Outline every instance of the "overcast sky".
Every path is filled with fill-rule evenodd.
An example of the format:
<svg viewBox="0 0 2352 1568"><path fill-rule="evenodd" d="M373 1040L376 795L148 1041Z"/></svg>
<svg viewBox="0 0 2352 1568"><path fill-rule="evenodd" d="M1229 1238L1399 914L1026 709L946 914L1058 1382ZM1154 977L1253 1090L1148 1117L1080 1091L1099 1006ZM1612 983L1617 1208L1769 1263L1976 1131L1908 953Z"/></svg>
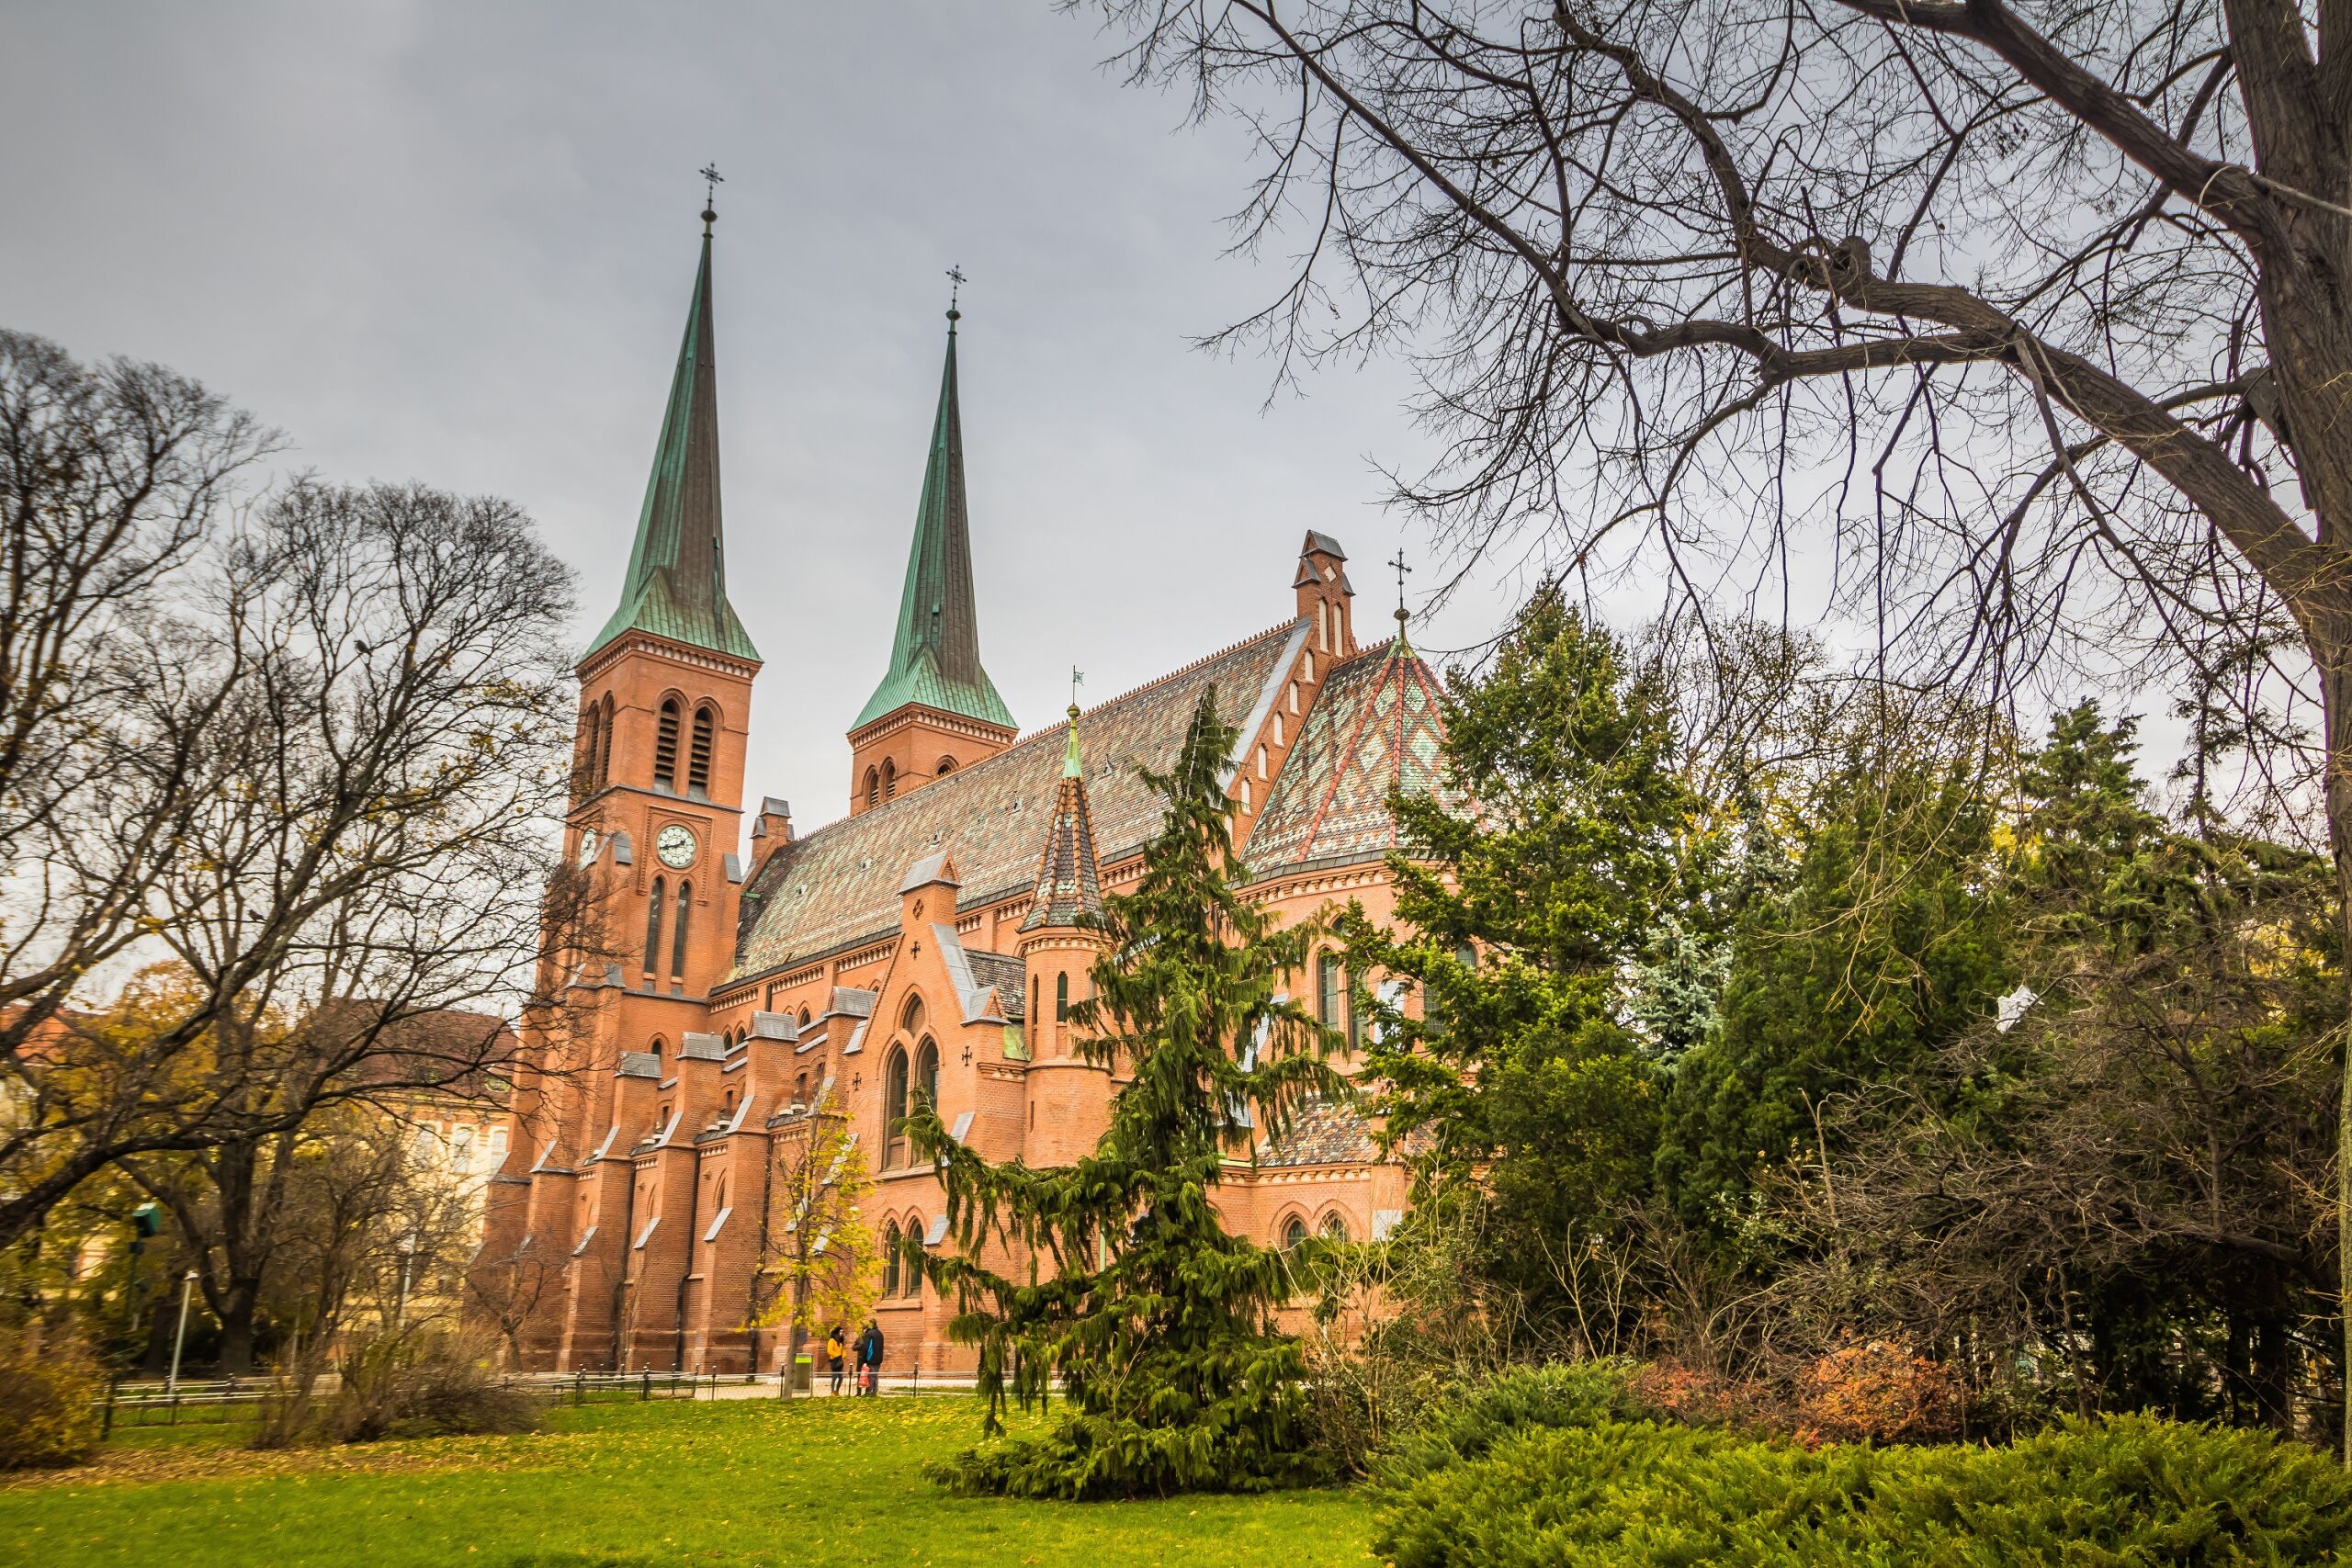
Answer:
<svg viewBox="0 0 2352 1568"><path fill-rule="evenodd" d="M1403 521L1384 510L1375 462L1407 462L1417 448L1396 366L1322 378L1269 405L1267 364L1204 355L1189 340L1265 301L1275 272L1222 255L1247 166L1233 129L1186 127L1180 104L1102 70L1113 42L1038 0L649 6L0 4L0 321L52 337L78 355L151 357L200 378L288 433L291 462L336 479L414 479L519 501L581 574L581 637L610 613L637 517L691 283L706 160L724 172L715 274L730 594L767 661L756 692L748 793L786 795L805 829L846 809L846 728L884 669L937 387L948 265L966 269L961 370L984 660L1024 729L1057 716L1075 662L1097 701L1285 618L1300 536L1316 526L1348 546L1368 633L1385 629ZM1487 636L1505 602L1491 591L1461 599L1419 638L1436 648Z"/></svg>

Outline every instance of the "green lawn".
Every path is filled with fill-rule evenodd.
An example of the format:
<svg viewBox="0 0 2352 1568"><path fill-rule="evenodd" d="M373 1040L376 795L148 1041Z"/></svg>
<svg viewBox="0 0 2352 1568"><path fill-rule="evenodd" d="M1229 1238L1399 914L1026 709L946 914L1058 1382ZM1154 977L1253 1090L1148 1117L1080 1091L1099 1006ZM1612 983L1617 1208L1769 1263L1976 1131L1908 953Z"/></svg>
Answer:
<svg viewBox="0 0 2352 1568"><path fill-rule="evenodd" d="M1280 1568L1367 1564L1368 1510L1347 1491L1084 1506L950 1498L920 1476L922 1461L968 1443L978 1431L978 1405L959 1397L657 1404L560 1410L536 1436L393 1443L285 1456L251 1456L186 1430L130 1437L96 1470L0 1488L0 1558L57 1568L133 1563L190 1568L336 1564L569 1568L650 1564L989 1563L993 1568L1118 1568L1126 1564L1276 1565Z"/></svg>

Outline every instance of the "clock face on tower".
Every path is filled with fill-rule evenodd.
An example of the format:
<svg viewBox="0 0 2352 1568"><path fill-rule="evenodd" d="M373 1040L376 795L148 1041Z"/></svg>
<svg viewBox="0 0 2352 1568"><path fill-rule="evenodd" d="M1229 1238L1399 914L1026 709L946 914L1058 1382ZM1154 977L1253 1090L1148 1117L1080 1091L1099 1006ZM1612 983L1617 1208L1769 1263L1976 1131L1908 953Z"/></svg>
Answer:
<svg viewBox="0 0 2352 1568"><path fill-rule="evenodd" d="M696 843L692 830L682 824L673 823L662 828L656 836L655 846L657 854L662 863L670 868L682 870L690 867L695 860Z"/></svg>

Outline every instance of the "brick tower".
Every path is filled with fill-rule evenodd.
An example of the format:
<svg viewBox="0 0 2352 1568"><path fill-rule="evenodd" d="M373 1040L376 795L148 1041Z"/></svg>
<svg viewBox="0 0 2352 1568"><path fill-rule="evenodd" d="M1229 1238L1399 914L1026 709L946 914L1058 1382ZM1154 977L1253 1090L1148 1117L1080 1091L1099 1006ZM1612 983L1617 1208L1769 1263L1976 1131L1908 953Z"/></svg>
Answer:
<svg viewBox="0 0 2352 1568"><path fill-rule="evenodd" d="M646 1307L631 1296L635 1276L667 1261L639 1242L652 1171L619 1131L662 1124L677 1062L707 1026L709 992L729 969L739 917L741 815L749 704L760 658L726 596L714 346L711 209L705 209L698 272L620 601L577 666L582 705L565 847L589 880L584 933L552 1024L525 1031L525 1060L541 1067L516 1084L518 1136L492 1196L483 1259L510 1261L532 1249L537 1269L563 1272L562 1300L533 1312L527 1356L582 1368L623 1365L620 1343ZM675 1225L662 1245L684 1243Z"/></svg>
<svg viewBox="0 0 2352 1568"><path fill-rule="evenodd" d="M961 312L951 305L943 378L916 525L888 671L852 728L852 815L1007 749L1018 732L1012 717L979 661L957 382L956 326Z"/></svg>

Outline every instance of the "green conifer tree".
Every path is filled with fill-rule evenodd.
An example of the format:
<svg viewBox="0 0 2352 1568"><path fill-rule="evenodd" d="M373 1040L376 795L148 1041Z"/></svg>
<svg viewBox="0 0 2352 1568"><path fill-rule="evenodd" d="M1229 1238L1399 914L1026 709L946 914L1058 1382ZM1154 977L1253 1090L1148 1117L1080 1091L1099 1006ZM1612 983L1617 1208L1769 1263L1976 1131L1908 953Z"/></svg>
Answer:
<svg viewBox="0 0 2352 1568"><path fill-rule="evenodd" d="M1286 1258L1227 1233L1210 1200L1246 1129L1277 1136L1300 1103L1348 1087L1323 1061L1333 1040L1298 1003L1277 998L1306 964L1321 927L1311 922L1283 929L1239 897L1227 877L1234 858L1222 772L1235 732L1217 718L1212 690L1204 694L1171 772L1143 774L1168 805L1136 890L1106 898L1091 997L1071 1008L1086 1059L1128 1075L1096 1152L1066 1169L989 1164L956 1142L928 1105L908 1119L913 1145L941 1166L956 1252L923 1258L933 1283L957 1302L950 1334L978 1348L978 1388L987 1402L983 1444L932 1469L933 1478L966 1493L1079 1499L1267 1489L1323 1479L1324 1464L1308 1450L1300 1347L1273 1327L1272 1310L1292 1290ZM1067 1411L1043 1436L1004 1437L1001 1418L1008 1401L1040 1407L1058 1376ZM1026 1258L1020 1274L1001 1272L990 1259Z"/></svg>

